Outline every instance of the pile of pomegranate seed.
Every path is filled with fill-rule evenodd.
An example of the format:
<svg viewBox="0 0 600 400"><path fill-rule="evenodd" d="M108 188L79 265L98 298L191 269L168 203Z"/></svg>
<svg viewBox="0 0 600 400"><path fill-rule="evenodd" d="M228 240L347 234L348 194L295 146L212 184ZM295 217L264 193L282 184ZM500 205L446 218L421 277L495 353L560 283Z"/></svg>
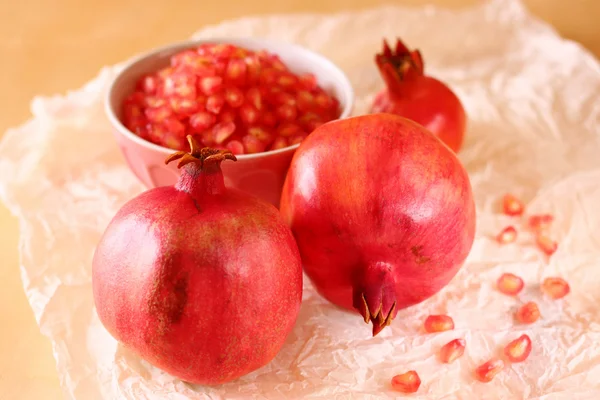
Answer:
<svg viewBox="0 0 600 400"><path fill-rule="evenodd" d="M339 104L337 99L331 96L318 86L315 78L312 74L299 75L293 74L277 55L262 51L252 51L229 44L205 44L196 48L184 50L172 56L170 65L154 73L142 77L137 84L136 90L127 97L123 105L123 122L127 128L141 137L156 144L175 150L184 150L186 146L186 135L191 134L204 146L229 150L238 155L280 149L300 142L319 125L339 117Z"/></svg>

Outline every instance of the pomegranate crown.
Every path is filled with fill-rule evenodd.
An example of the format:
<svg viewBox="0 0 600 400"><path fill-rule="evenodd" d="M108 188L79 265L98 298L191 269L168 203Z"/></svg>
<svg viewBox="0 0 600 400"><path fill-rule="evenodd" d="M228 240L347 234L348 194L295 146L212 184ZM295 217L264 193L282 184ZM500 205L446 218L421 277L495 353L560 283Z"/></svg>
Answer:
<svg viewBox="0 0 600 400"><path fill-rule="evenodd" d="M381 53L376 54L375 61L380 72L388 87L393 86L399 81L405 80L424 75L424 63L420 51L416 50L410 51L400 39L397 39L395 48L393 51L384 38L383 45L383 49Z"/></svg>
<svg viewBox="0 0 600 400"><path fill-rule="evenodd" d="M181 168L190 163L196 163L201 168L211 164L219 163L227 159L230 160L237 161L236 157L230 150L220 150L207 147L201 148L198 142L194 139L192 135L188 135L187 138L190 148L190 152L180 151L176 152L167 157L164 164L168 164L173 161L179 159L178 168Z"/></svg>

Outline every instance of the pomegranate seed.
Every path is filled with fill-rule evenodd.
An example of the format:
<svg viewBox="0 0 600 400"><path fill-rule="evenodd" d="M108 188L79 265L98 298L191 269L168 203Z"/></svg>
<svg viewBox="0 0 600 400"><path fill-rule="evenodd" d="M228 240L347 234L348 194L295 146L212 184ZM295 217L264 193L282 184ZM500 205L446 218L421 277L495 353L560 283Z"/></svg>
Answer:
<svg viewBox="0 0 600 400"><path fill-rule="evenodd" d="M274 113L267 111L268 112L263 112L261 118L261 123L265 126L270 128L274 128L277 124L278 122L277 118Z"/></svg>
<svg viewBox="0 0 600 400"><path fill-rule="evenodd" d="M421 382L420 378L417 372L413 370L397 375L392 378L391 384L393 389L399 392L404 393L413 393L417 392L420 386Z"/></svg>
<svg viewBox="0 0 600 400"><path fill-rule="evenodd" d="M259 117L259 114L257 110L249 104L246 103L240 107L239 115L242 121L247 125L252 125L256 123Z"/></svg>
<svg viewBox="0 0 600 400"><path fill-rule="evenodd" d="M251 84L255 83L259 80L261 72L262 67L260 61L258 57L254 55L250 56L246 56L244 60L246 64L247 76L247 81Z"/></svg>
<svg viewBox="0 0 600 400"><path fill-rule="evenodd" d="M426 319L424 323L424 328L427 333L432 333L441 332L454 329L454 324L453 320L450 316L444 315L429 315Z"/></svg>
<svg viewBox="0 0 600 400"><path fill-rule="evenodd" d="M189 121L190 126L196 132L200 133L212 127L216 122L216 116L208 112L199 112L190 116Z"/></svg>
<svg viewBox="0 0 600 400"><path fill-rule="evenodd" d="M302 129L297 125L293 123L284 123L279 126L278 131L278 135L284 137L289 137L299 135L303 133Z"/></svg>
<svg viewBox="0 0 600 400"><path fill-rule="evenodd" d="M293 121L295 120L297 116L297 112L295 107L291 105L283 104L277 108L275 112L278 117L283 121Z"/></svg>
<svg viewBox="0 0 600 400"><path fill-rule="evenodd" d="M520 307L517 311L516 315L516 319L520 322L524 324L530 324L536 322L540 317L540 312L538 307L535 302L528 302Z"/></svg>
<svg viewBox="0 0 600 400"><path fill-rule="evenodd" d="M548 296L553 299L560 299L564 297L570 293L570 287L568 283L562 278L558 277L546 277L540 287L542 292Z"/></svg>
<svg viewBox="0 0 600 400"><path fill-rule="evenodd" d="M179 150L181 151L185 150L188 146L187 142L184 137L180 136L168 131L166 131L161 138L160 144L164 147L175 150Z"/></svg>
<svg viewBox="0 0 600 400"><path fill-rule="evenodd" d="M283 74L278 77L277 82L278 85L287 89L292 87L296 85L298 81L298 80L295 76L290 73L286 74Z"/></svg>
<svg viewBox="0 0 600 400"><path fill-rule="evenodd" d="M232 140L227 143L226 148L231 151L235 155L245 154L244 148L244 146L240 141L236 140Z"/></svg>
<svg viewBox="0 0 600 400"><path fill-rule="evenodd" d="M296 135L289 138L289 144L292 145L298 144L302 142L307 136L308 135Z"/></svg>
<svg viewBox="0 0 600 400"><path fill-rule="evenodd" d="M145 114L149 121L154 122L162 122L166 118L170 117L172 114L172 110L168 106L164 105L156 108L148 108L145 110Z"/></svg>
<svg viewBox="0 0 600 400"><path fill-rule="evenodd" d="M235 124L232 122L227 122L216 124L213 128L214 141L218 144L221 144L233 134L236 128Z"/></svg>
<svg viewBox="0 0 600 400"><path fill-rule="evenodd" d="M166 118L162 123L166 130L174 135L183 137L185 132L185 125L182 124L178 119L171 117L170 118Z"/></svg>
<svg viewBox="0 0 600 400"><path fill-rule="evenodd" d="M255 137L251 135L245 135L242 139L242 140L244 147L246 153L250 154L255 153L259 153L264 151L266 147L265 144Z"/></svg>
<svg viewBox="0 0 600 400"><path fill-rule="evenodd" d="M498 290L504 294L514 296L521 292L524 286L523 280L519 277L511 273L505 273L500 276L497 282L497 286Z"/></svg>
<svg viewBox="0 0 600 400"><path fill-rule="evenodd" d="M226 89L225 96L226 101L231 107L236 108L241 106L244 102L244 93L239 89L235 87L231 87Z"/></svg>
<svg viewBox="0 0 600 400"><path fill-rule="evenodd" d="M517 198L513 195L509 194L506 194L503 199L503 210L506 215L513 216L518 216L523 214L524 210L524 206L522 202Z"/></svg>
<svg viewBox="0 0 600 400"><path fill-rule="evenodd" d="M299 82L301 86L302 87L310 91L311 91L317 88L317 82L316 77L312 74L304 74L299 77Z"/></svg>
<svg viewBox="0 0 600 400"><path fill-rule="evenodd" d="M476 368L475 373L476 378L481 382L486 383L492 381L495 376L504 369L504 362L499 359L492 359L483 364Z"/></svg>
<svg viewBox="0 0 600 400"><path fill-rule="evenodd" d="M213 95L217 93L222 90L223 86L223 79L219 76L208 76L200 79L198 84L200 91L204 94L208 96Z"/></svg>
<svg viewBox="0 0 600 400"><path fill-rule="evenodd" d="M263 68L259 79L260 82L267 87L275 84L277 80L279 74L275 69L269 68Z"/></svg>
<svg viewBox="0 0 600 400"><path fill-rule="evenodd" d="M285 64L280 60L278 56L274 55L272 59L271 67L280 72L285 72L288 70Z"/></svg>
<svg viewBox="0 0 600 400"><path fill-rule="evenodd" d="M194 99L176 98L175 97L170 99L170 104L171 108L175 113L183 115L191 115L199 110L199 106L198 102Z"/></svg>
<svg viewBox="0 0 600 400"><path fill-rule="evenodd" d="M511 243L515 241L517 236L517 232L515 228L513 226L509 226L505 228L497 235L496 239L499 243L504 244L506 244Z"/></svg>
<svg viewBox="0 0 600 400"><path fill-rule="evenodd" d="M223 109L218 116L219 123L220 122L235 122L237 115L234 110L228 109Z"/></svg>
<svg viewBox="0 0 600 400"><path fill-rule="evenodd" d="M147 96L144 103L146 107L155 108L161 107L162 106L166 104L166 100L164 98L152 96Z"/></svg>
<svg viewBox="0 0 600 400"><path fill-rule="evenodd" d="M277 93L272 93L273 97L272 98L272 103L275 105L281 105L296 106L296 98L292 95L288 93L284 92L275 92Z"/></svg>
<svg viewBox="0 0 600 400"><path fill-rule="evenodd" d="M314 100L317 106L322 109L328 109L332 107L333 103L331 97L324 93L320 93L314 97Z"/></svg>
<svg viewBox="0 0 600 400"><path fill-rule="evenodd" d="M442 362L447 363L451 363L463 355L465 349L466 343L464 339L454 339L443 346L440 351L440 358Z"/></svg>
<svg viewBox="0 0 600 400"><path fill-rule="evenodd" d="M282 137L277 137L273 143L270 148L270 150L276 150L288 147L288 143L286 138Z"/></svg>
<svg viewBox="0 0 600 400"><path fill-rule="evenodd" d="M517 363L524 361L527 359L532 349L532 344L531 340L529 336L525 334L507 344L504 349L504 353L507 358L510 362Z"/></svg>
<svg viewBox="0 0 600 400"><path fill-rule="evenodd" d="M196 89L196 77L193 75L180 72L171 74L165 78L163 84L163 95L168 96L188 97L195 98L197 94Z"/></svg>
<svg viewBox="0 0 600 400"><path fill-rule="evenodd" d="M249 103L257 110L261 110L262 108L262 97L259 89L255 87L253 87L248 90L246 94L246 97Z"/></svg>
<svg viewBox="0 0 600 400"><path fill-rule="evenodd" d="M248 128L248 134L254 137L263 142L267 143L272 141L273 140L273 136L271 133L264 129L260 127L252 127Z"/></svg>
<svg viewBox="0 0 600 400"><path fill-rule="evenodd" d="M312 110L314 107L314 100L313 95L309 92L305 90L301 90L303 91L299 91L296 97L296 101L297 107L300 112L306 112Z"/></svg>
<svg viewBox="0 0 600 400"><path fill-rule="evenodd" d="M215 114L218 114L221 110L225 103L225 99L223 95L219 93L212 95L207 98L206 106L206 110Z"/></svg>
<svg viewBox="0 0 600 400"><path fill-rule="evenodd" d="M142 78L140 82L139 89L143 91L146 94L152 95L156 93L157 92L158 84L158 78L152 75L147 75Z"/></svg>
<svg viewBox="0 0 600 400"><path fill-rule="evenodd" d="M232 59L228 63L226 71L226 79L230 82L234 82L241 85L245 84L246 78L247 69L247 65L245 61L240 59Z"/></svg>
<svg viewBox="0 0 600 400"><path fill-rule="evenodd" d="M536 236L536 243L539 249L543 251L546 255L550 256L556 252L558 246L557 242L554 241L547 236L541 233Z"/></svg>
<svg viewBox="0 0 600 400"><path fill-rule="evenodd" d="M537 232L545 231L550 226L554 219L553 215L547 214L541 214L539 215L533 215L529 217L528 224L531 229Z"/></svg>

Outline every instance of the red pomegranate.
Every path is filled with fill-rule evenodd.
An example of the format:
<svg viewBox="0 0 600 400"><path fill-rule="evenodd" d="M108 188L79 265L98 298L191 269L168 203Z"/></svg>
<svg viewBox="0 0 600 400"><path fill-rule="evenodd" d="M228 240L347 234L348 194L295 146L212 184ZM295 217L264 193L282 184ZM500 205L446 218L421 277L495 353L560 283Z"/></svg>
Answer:
<svg viewBox="0 0 600 400"><path fill-rule="evenodd" d="M438 292L455 276L471 249L475 228L475 207L468 175L454 153L430 132L415 122L393 114L373 114L329 122L315 130L302 144L295 154L283 189L280 210L293 232L299 247L305 271L321 294L330 301L344 308L358 310L367 323L372 322L374 336L392 321L398 310L419 303Z"/></svg>
<svg viewBox="0 0 600 400"><path fill-rule="evenodd" d="M466 125L466 117L464 109L458 97L448 86L439 80L424 73L424 64L419 50L410 51L399 39L393 52L385 40L382 53L376 55L375 60L381 75L387 87L377 94L372 107L372 113L393 113L410 119L424 126L436 135L454 151L458 152L462 146Z"/></svg>
<svg viewBox="0 0 600 400"><path fill-rule="evenodd" d="M185 166L175 187L162 187L149 190L126 203L112 219L98 245L93 258L93 293L98 315L105 328L119 341L150 363L187 382L202 384L217 384L233 380L266 364L278 353L295 322L300 308L302 289L302 272L300 256L292 234L281 218L276 208L244 193L225 188L220 166L223 159L236 160L230 151L197 148L197 143L189 136L191 149L189 153L179 152L170 157L167 162L180 158L179 167Z"/></svg>

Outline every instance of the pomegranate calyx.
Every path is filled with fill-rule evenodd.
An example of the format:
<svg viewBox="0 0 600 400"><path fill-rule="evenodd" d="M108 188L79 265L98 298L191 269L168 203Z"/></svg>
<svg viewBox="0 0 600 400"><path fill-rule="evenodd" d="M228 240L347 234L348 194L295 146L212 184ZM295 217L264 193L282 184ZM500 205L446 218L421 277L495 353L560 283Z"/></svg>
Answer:
<svg viewBox="0 0 600 400"><path fill-rule="evenodd" d="M375 336L383 330L386 326L390 325L397 312L397 306L395 290L395 283L388 265L383 263L377 263L366 268L355 284L353 291L353 307L363 316L365 323L373 323L373 336Z"/></svg>
<svg viewBox="0 0 600 400"><path fill-rule="evenodd" d="M197 163L202 169L205 165L216 164L228 159L229 160L237 161L236 156L229 150L220 150L207 147L201 148L199 144L192 135L188 135L187 138L190 148L190 152L179 151L172 154L165 160L165 164L168 164L173 161L180 160L177 166L179 169L190 163Z"/></svg>
<svg viewBox="0 0 600 400"><path fill-rule="evenodd" d="M396 46L393 51L385 40L383 42L383 51L375 56L375 61L380 72L389 89L396 87L399 82L424 75L424 66L423 59L419 50L410 51L399 38L397 39Z"/></svg>

